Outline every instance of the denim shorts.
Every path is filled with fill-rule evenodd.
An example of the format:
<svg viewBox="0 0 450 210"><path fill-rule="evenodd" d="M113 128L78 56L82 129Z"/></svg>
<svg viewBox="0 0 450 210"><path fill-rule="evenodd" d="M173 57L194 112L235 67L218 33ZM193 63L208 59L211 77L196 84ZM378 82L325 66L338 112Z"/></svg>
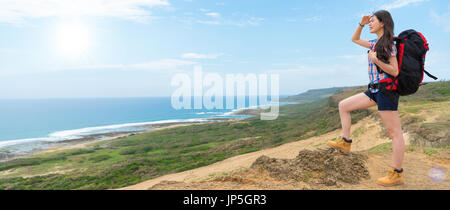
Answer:
<svg viewBox="0 0 450 210"><path fill-rule="evenodd" d="M379 112L380 111L397 111L398 109L398 103L399 97L396 97L396 100L394 100L388 97L380 91L373 93L369 90L368 90L364 92L369 98L377 103Z"/></svg>

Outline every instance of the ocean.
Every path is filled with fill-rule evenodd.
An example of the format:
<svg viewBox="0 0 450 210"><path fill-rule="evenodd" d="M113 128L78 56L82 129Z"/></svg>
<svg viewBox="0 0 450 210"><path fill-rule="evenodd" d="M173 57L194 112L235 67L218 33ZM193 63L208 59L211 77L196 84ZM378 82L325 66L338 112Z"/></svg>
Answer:
<svg viewBox="0 0 450 210"><path fill-rule="evenodd" d="M130 132L143 130L145 125L173 122L201 122L213 118L246 118L250 116L231 115L232 111L237 111L237 105L232 109L184 109L176 110L171 106L171 97L148 97L146 98L100 98L56 99L0 99L0 155L7 156L13 154L24 154L51 146L63 141L80 139L90 135L99 135L119 132ZM248 96L244 108L250 108ZM269 104L258 104L256 106L264 106Z"/></svg>

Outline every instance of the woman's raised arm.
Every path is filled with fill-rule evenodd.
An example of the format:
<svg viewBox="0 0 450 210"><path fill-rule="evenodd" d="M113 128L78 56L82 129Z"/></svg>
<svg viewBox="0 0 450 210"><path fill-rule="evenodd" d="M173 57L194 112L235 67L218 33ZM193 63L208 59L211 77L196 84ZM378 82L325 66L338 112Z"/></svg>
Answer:
<svg viewBox="0 0 450 210"><path fill-rule="evenodd" d="M370 48L370 43L368 40L360 39L360 37L362 30L365 25L369 23L371 15L365 15L367 16L363 16L362 21L361 19L360 25L357 26L357 28L354 33L351 39L352 41L353 42L361 46L366 48Z"/></svg>

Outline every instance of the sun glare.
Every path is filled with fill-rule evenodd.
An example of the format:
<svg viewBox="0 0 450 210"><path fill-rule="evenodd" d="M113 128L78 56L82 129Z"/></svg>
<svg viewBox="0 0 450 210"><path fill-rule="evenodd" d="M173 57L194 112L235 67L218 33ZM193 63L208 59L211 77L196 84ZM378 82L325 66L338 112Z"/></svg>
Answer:
<svg viewBox="0 0 450 210"><path fill-rule="evenodd" d="M56 37L56 43L60 53L64 54L65 56L78 57L84 54L88 51L91 44L91 39L89 31L87 27L79 23L72 23L68 24L61 24L57 30Z"/></svg>

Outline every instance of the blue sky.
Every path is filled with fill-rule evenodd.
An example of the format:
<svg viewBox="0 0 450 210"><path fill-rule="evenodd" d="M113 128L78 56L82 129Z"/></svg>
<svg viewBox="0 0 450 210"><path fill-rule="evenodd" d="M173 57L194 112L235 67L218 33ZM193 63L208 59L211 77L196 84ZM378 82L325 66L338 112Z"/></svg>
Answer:
<svg viewBox="0 0 450 210"><path fill-rule="evenodd" d="M450 2L446 0L384 0L308 1L286 0L280 1L258 0L108 0L80 0L76 1L64 0L57 1L45 0L0 0L0 91L0 98L108 97L170 96L176 88L169 85L175 73L191 72L194 65L202 65L204 73L215 72L224 75L230 73L280 74L280 94L296 94L310 89L340 86L364 85L368 83L366 50L352 43L350 39L363 14L368 14L379 9L389 9L395 21L395 33L412 28L422 32L430 42L430 51L427 57L426 68L441 79L449 80L450 52ZM362 38L372 39L376 36L369 33L367 26L362 33Z"/></svg>

